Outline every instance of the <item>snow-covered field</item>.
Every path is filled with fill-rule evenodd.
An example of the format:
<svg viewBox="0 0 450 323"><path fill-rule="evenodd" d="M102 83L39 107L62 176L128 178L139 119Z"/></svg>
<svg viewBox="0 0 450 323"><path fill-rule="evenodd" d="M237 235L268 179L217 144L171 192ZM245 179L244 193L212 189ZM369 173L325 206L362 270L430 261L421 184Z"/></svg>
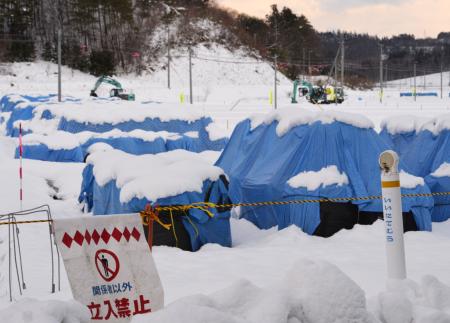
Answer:
<svg viewBox="0 0 450 323"><path fill-rule="evenodd" d="M263 231L243 220L232 219L233 249L207 244L199 252L192 253L169 247L154 247L153 255L164 287L167 309L153 316L136 318L137 322L350 322L450 322L450 222L433 223L433 232L410 232L406 234L407 267L409 280L400 284L386 281L385 247L383 223L379 221L371 226L356 226L352 231L342 231L328 239L309 236L294 226L278 232L274 229ZM50 257L48 245L48 230L46 224L20 225L20 233L26 288L21 296L13 279L14 305L10 306L8 290L7 226L0 226L0 322L76 322L86 320L88 314L76 304L69 302L72 297L64 269L61 278L61 292L50 294ZM252 64L243 65L210 61L197 61L194 66L194 109L212 116L222 133L229 134L239 121L251 115L261 115L273 110L269 100L273 84L273 72L269 65L256 61ZM84 216L76 199L79 193L83 164L47 162L24 160L24 209L49 203L54 217ZM296 105L299 109L344 111L362 114L371 119L378 129L383 119L396 115L413 115L423 120L450 112L449 80L447 72L444 78L444 98L400 98L399 91L411 91L406 80L402 89L393 86L386 91L381 104L378 91L347 91L348 99L341 105L314 106L302 100ZM187 102L179 103L180 94L188 95L187 58L174 58L172 89L165 88L165 71L142 77L123 76L118 78L126 88L132 88L139 102L155 101L174 106L182 112L193 109ZM2 75L0 79L0 94L47 94L56 92L56 65L39 62L2 67L12 75ZM0 135L0 191L1 197L0 214L18 210L18 160L13 159L17 140ZM95 77L63 68L63 94L87 99ZM200 49L199 56L218 55L225 60L252 59L227 52L224 48ZM281 76L279 88L279 107L291 106L289 95L291 84ZM438 88L439 74L427 77L428 86Z"/></svg>

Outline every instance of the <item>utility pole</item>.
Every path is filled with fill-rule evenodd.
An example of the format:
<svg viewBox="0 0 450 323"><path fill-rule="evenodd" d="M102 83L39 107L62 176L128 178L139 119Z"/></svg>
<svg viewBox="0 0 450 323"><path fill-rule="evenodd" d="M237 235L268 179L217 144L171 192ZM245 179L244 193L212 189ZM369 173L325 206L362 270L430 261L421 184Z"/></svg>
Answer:
<svg viewBox="0 0 450 323"><path fill-rule="evenodd" d="M416 62L414 62L413 71L414 76L413 79L413 83L414 81L413 85L414 97L414 101L416 101L417 92L416 85L416 75L417 69L416 71L417 65L416 67Z"/></svg>
<svg viewBox="0 0 450 323"><path fill-rule="evenodd" d="M303 57L302 61L303 65L302 71L303 69L303 80L307 79L306 78L306 50L303 46L302 52L303 50Z"/></svg>
<svg viewBox="0 0 450 323"><path fill-rule="evenodd" d="M385 68L384 79L385 80L385 84L387 84L388 80L388 63L386 63L384 67Z"/></svg>
<svg viewBox="0 0 450 323"><path fill-rule="evenodd" d="M341 44L341 79L341 86L343 89L344 85L344 82L345 58L344 39L344 35L342 33Z"/></svg>
<svg viewBox="0 0 450 323"><path fill-rule="evenodd" d="M57 38L57 51L58 59L57 57L58 63L58 102L61 102L61 62L62 56L61 51L62 33L61 28L58 29Z"/></svg>
<svg viewBox="0 0 450 323"><path fill-rule="evenodd" d="M441 52L440 69L440 85L441 99L443 99L443 48L441 45Z"/></svg>
<svg viewBox="0 0 450 323"><path fill-rule="evenodd" d="M274 16L275 22L275 42L274 46L275 50L274 61L274 109L277 109L277 66L278 52L277 54L278 48L278 25L277 18L278 17Z"/></svg>
<svg viewBox="0 0 450 323"><path fill-rule="evenodd" d="M311 81L311 50L308 50L308 77L310 83Z"/></svg>
<svg viewBox="0 0 450 323"><path fill-rule="evenodd" d="M172 88L171 87L170 70L170 63L171 59L170 54L170 31L169 24L167 24L167 49L168 47L167 56L167 73L168 71L167 79L168 89Z"/></svg>
<svg viewBox="0 0 450 323"><path fill-rule="evenodd" d="M425 92L426 89L426 71L424 67L423 74L423 88Z"/></svg>
<svg viewBox="0 0 450 323"><path fill-rule="evenodd" d="M277 57L278 59L277 55L275 55L274 60L274 76L275 74L274 83L274 109L277 109Z"/></svg>
<svg viewBox="0 0 450 323"><path fill-rule="evenodd" d="M380 84L380 103L382 103L383 97L383 46L384 45L380 44L380 68L379 66L380 78L379 80Z"/></svg>
<svg viewBox="0 0 450 323"><path fill-rule="evenodd" d="M192 50L190 45L189 48L189 79L190 97L190 104L193 104L193 96L192 73Z"/></svg>

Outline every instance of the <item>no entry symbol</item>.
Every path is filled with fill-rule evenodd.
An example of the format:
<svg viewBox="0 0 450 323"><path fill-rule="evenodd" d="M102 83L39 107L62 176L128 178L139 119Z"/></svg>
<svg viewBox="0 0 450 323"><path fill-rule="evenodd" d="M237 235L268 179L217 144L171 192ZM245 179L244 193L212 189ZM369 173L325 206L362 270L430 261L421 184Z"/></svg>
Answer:
<svg viewBox="0 0 450 323"><path fill-rule="evenodd" d="M96 252L95 257L95 264L98 272L103 279L108 282L112 281L116 277L119 272L120 266L119 260L116 254L109 250L105 249L101 249Z"/></svg>

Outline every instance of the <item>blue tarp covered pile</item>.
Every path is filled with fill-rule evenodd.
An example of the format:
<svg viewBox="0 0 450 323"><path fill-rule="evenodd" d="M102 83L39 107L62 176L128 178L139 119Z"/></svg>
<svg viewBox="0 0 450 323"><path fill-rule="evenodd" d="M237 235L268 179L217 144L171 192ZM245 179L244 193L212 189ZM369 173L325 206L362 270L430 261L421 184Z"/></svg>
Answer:
<svg viewBox="0 0 450 323"><path fill-rule="evenodd" d="M54 102L54 95L36 97L13 95L3 97L0 101L0 111L10 113L0 121L6 123L6 134L10 136L18 136L18 121L22 120L23 134L31 134L24 137L24 157L32 159L66 162L84 162L89 146L98 142L102 142L129 153L139 155L181 149L197 152L208 150L221 150L226 146L227 138L211 139L208 129L212 124L211 118L189 111L170 106L133 103L115 100L108 100L92 99L83 101L68 97L60 104ZM171 132L171 136L151 135L155 132ZM56 141L50 137L59 137ZM16 157L19 152L17 148Z"/></svg>
<svg viewBox="0 0 450 323"><path fill-rule="evenodd" d="M23 137L24 146L23 153L24 158L48 161L69 162L83 162L88 154L89 147L97 143L105 143L115 148L134 155L152 154L179 149L184 149L189 151L198 152L209 150L220 150L224 143L220 144L212 142L205 145L205 141L200 140L198 132L190 132L186 134L182 134L170 133L166 131L154 132L141 130L137 129L130 132L123 132L119 130L115 130L105 133L81 132L83 133L74 134L63 131L56 131L49 134L42 135L36 134L28 134ZM20 155L18 146L16 149L16 159Z"/></svg>
<svg viewBox="0 0 450 323"><path fill-rule="evenodd" d="M216 164L224 170L230 179L229 195L233 202L281 201L286 200L320 198L377 196L381 194L378 155L389 147L373 129L370 121L361 116L339 113L316 113L294 109L284 109L271 114L260 120L245 120L236 127L226 148ZM321 222L319 203L298 205L253 207L241 208L241 216L251 221L261 228L267 228L277 225L279 229L295 224L309 234L313 234ZM422 197L403 199L403 212L412 211L418 230L431 230L431 212L433 205L433 198ZM402 183L404 193L429 193L428 186L422 185L424 180L404 173ZM375 212L382 212L381 200L351 202L357 205L360 211ZM312 171L310 179L316 179L325 174L322 182L312 186L308 179L307 173ZM347 179L334 181L325 172L330 169L337 171L336 178ZM304 177L295 186L287 183L299 174ZM403 163L400 168L405 169Z"/></svg>
<svg viewBox="0 0 450 323"><path fill-rule="evenodd" d="M424 177L427 184L432 192L450 192L450 115L439 117L424 125L422 131L419 132L417 136L403 156L404 162L410 165L411 173L418 176ZM432 215L432 219L437 222L444 221L450 218L450 195L434 196L435 204Z"/></svg>
<svg viewBox="0 0 450 323"><path fill-rule="evenodd" d="M44 104L50 104L54 103L54 99L55 95L29 96L25 95L4 95L0 100L0 112L10 112L9 118L5 119L6 125L6 135L16 137L19 135L18 126L14 124L18 121L25 121L33 119L35 110L39 105ZM69 97L65 97L64 100L66 102L76 102L79 100L74 98ZM26 130L22 133L27 133L30 131Z"/></svg>
<svg viewBox="0 0 450 323"><path fill-rule="evenodd" d="M221 169L212 165L214 161L207 161L208 153L197 154L183 150L177 150L160 154L136 156L127 154L121 151L111 150L93 152L87 159L88 164L83 172L83 181L79 200L86 203L93 214L113 214L139 212L145 209L148 203L160 205L182 205L205 201L219 203L227 203L227 183ZM182 218L182 222L189 235L192 250L197 250L206 243L216 243L226 246L231 246L231 237L229 220L230 214L229 210L222 210L212 209L212 218L207 212L197 209L191 209Z"/></svg>

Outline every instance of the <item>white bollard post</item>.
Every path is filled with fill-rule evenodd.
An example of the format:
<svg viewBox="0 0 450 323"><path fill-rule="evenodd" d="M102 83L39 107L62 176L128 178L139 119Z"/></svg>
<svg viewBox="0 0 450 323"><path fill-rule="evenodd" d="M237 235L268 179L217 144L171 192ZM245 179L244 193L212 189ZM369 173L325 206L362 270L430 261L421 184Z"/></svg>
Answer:
<svg viewBox="0 0 450 323"><path fill-rule="evenodd" d="M403 220L401 194L400 181L398 168L399 160L397 153L391 150L387 150L380 155L379 162L381 169L381 180L382 192L383 210L386 233L386 245L387 269L388 279L406 279L406 267L405 260Z"/></svg>

